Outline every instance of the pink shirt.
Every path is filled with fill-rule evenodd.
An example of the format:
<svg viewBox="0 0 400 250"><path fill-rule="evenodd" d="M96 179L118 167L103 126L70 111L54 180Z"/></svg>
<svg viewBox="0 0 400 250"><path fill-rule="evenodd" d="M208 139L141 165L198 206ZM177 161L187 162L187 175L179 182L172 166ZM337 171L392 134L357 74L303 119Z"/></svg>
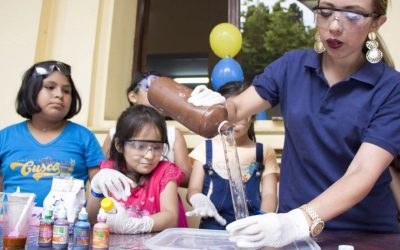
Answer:
<svg viewBox="0 0 400 250"><path fill-rule="evenodd" d="M184 177L184 174L176 164L168 161L160 161L158 165L149 176L149 178L145 179L141 185L131 189L131 195L125 202L121 200L120 202L125 205L128 213L131 217L140 217L153 214L160 212L160 195L169 181L175 181L179 186ZM188 226L185 215L185 210L182 202L177 192L178 198L178 202L179 216L178 227L186 227ZM109 168L114 169L114 162L110 160L101 161L100 168Z"/></svg>

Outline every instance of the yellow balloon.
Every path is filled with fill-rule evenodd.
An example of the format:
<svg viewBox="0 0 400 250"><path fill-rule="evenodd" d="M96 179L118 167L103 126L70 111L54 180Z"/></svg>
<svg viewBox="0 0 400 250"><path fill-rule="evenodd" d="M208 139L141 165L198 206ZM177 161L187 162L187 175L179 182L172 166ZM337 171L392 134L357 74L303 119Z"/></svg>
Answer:
<svg viewBox="0 0 400 250"><path fill-rule="evenodd" d="M240 51L242 43L242 37L241 33L238 28L234 25L229 23L220 23L213 28L211 32L209 37L210 43L211 48L215 54L221 58L233 57Z"/></svg>

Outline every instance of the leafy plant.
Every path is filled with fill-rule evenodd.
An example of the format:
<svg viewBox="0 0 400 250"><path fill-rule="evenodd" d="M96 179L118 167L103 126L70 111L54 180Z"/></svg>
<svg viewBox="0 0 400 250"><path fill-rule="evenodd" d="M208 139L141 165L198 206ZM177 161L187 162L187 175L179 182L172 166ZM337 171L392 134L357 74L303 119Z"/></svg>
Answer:
<svg viewBox="0 0 400 250"><path fill-rule="evenodd" d="M299 7L295 4L291 4L288 9L281 7L282 0L278 2L273 6L272 11L261 2L249 0L247 11L241 14L245 19L243 26L243 38L242 49L240 59L246 81L251 81L255 75L262 73L265 67L270 63L281 56L287 51L302 48L309 48L313 46L315 29L304 25L303 22L303 14Z"/></svg>

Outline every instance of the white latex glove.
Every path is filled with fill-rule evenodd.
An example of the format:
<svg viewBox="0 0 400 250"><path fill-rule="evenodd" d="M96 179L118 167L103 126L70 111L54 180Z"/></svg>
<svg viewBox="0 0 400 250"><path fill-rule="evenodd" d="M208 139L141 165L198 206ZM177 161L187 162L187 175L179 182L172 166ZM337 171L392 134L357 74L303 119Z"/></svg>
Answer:
<svg viewBox="0 0 400 250"><path fill-rule="evenodd" d="M191 103L196 106L211 106L217 104L224 104L225 102L225 98L220 94L209 89L204 85L198 85L200 86L196 86L194 90L192 91L191 96L192 97L188 98L188 102Z"/></svg>
<svg viewBox="0 0 400 250"><path fill-rule="evenodd" d="M133 181L119 171L111 169L101 169L93 178L91 182L91 189L97 193L102 194L106 197L109 197L109 192L113 194L116 199L123 199L125 202L130 195L130 186L134 187L137 185Z"/></svg>
<svg viewBox="0 0 400 250"><path fill-rule="evenodd" d="M302 210L298 208L286 213L276 214L278 213L269 213L261 215L257 215L238 220L229 224L226 228L230 234L230 240L236 243L239 248L259 248L264 246L275 247L282 247L291 243L297 240L300 240L309 237L309 226L306 218Z"/></svg>
<svg viewBox="0 0 400 250"><path fill-rule="evenodd" d="M118 202L114 200L114 204L116 209L116 213L106 213L107 218L106 222L110 227L110 232L122 234L131 234L146 233L151 232L154 223L153 219L148 216L145 216L141 218L133 218L129 217L127 213L125 208Z"/></svg>
<svg viewBox="0 0 400 250"><path fill-rule="evenodd" d="M197 193L193 195L192 195L190 199L190 202L194 210L186 212L186 216L190 216L189 217L193 216L210 217L214 217L215 220L221 225L226 225L226 221L217 211L214 205L208 197L201 193Z"/></svg>

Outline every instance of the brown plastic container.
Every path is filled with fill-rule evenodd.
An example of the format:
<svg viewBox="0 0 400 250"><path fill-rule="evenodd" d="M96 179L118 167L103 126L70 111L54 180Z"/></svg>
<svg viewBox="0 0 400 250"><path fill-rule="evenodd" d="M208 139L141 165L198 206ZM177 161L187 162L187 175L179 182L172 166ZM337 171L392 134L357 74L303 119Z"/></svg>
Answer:
<svg viewBox="0 0 400 250"><path fill-rule="evenodd" d="M169 78L165 77L160 77L152 82L148 93L148 97L150 104L157 108L163 113L171 117L182 124L195 133L207 138L211 138L218 134L218 127L222 121L227 120L227 112L224 105L220 104L207 107L203 106L195 106L187 101L190 96L192 89L180 84Z"/></svg>

